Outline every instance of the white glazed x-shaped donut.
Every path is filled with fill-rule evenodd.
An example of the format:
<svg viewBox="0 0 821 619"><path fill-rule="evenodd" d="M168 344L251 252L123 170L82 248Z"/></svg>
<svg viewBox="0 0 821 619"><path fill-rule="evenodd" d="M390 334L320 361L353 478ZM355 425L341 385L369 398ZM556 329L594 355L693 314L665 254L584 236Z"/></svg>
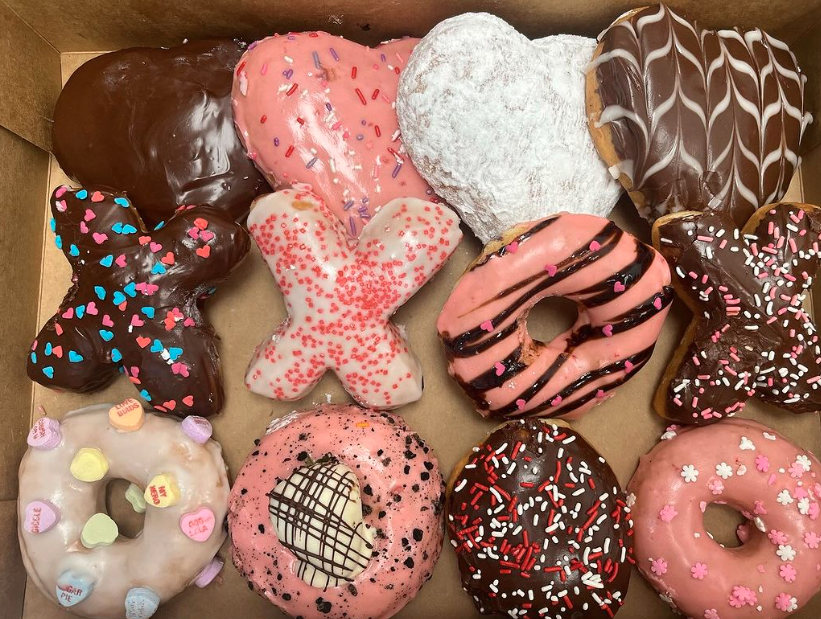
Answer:
<svg viewBox="0 0 821 619"><path fill-rule="evenodd" d="M388 318L441 268L462 239L457 217L447 207L414 198L396 199L384 205L368 224L355 246L348 246L343 226L319 197L299 186L257 198L248 219L248 228L285 297L288 318L257 349L247 371L246 384L253 392L279 400L296 400L317 384L327 369L333 369L348 392L359 403L375 409L392 409L421 398L422 368L403 337Z"/></svg>

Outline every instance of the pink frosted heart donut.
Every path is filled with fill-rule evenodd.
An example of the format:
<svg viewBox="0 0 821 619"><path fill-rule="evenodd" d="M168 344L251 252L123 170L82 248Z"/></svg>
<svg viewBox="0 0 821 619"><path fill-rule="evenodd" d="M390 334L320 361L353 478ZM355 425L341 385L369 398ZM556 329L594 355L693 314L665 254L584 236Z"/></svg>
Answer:
<svg viewBox="0 0 821 619"><path fill-rule="evenodd" d="M369 220L383 206L395 198L413 197L428 200L435 199L434 193L417 172L405 151L400 135L395 105L400 72L419 39L406 38L392 41L370 48L324 32L303 32L269 37L250 46L236 67L232 95L235 121L239 135L250 157L275 189L286 188L296 183L309 184L343 223L349 236L358 237Z"/></svg>
<svg viewBox="0 0 821 619"><path fill-rule="evenodd" d="M230 496L228 521L234 564L254 590L293 617L377 619L390 617L404 607L430 577L441 552L444 531L443 514L444 484L434 452L399 417L349 405L325 405L315 409L293 413L273 422L238 474Z"/></svg>
<svg viewBox="0 0 821 619"><path fill-rule="evenodd" d="M220 444L212 440L196 441L186 434L180 421L164 415L145 412L136 400L129 399L118 405L97 405L67 413L59 420L43 417L35 423L28 437L29 448L19 468L18 533L21 553L30 581L49 599L76 614L97 619L147 619L163 604L192 584L203 587L215 577L222 563L216 556L226 536L223 525L228 510L229 482ZM107 484L116 478L131 482L125 496L137 512L145 514L143 528L133 539L123 536L105 509Z"/></svg>
<svg viewBox="0 0 821 619"><path fill-rule="evenodd" d="M628 486L628 498L633 505L635 555L640 572L672 606L686 616L701 619L748 619L764 617L781 619L805 604L821 587L821 485L818 477L821 465L813 455L767 427L749 420L729 419L710 426L667 431L662 442L641 459L638 468ZM704 525L703 512L710 503L727 504L740 511L749 521L738 529L742 547L725 549L712 540Z"/></svg>
<svg viewBox="0 0 821 619"><path fill-rule="evenodd" d="M649 359L674 296L668 266L660 254L608 220L590 215L562 213L551 217L515 226L489 244L458 281L439 317L437 327L447 355L449 372L474 402L477 411L484 416L495 417L549 416L576 417L607 397L609 391L630 379ZM533 340L527 330L528 313L538 302L547 297L565 297L578 304L578 317L572 328L547 343Z"/></svg>

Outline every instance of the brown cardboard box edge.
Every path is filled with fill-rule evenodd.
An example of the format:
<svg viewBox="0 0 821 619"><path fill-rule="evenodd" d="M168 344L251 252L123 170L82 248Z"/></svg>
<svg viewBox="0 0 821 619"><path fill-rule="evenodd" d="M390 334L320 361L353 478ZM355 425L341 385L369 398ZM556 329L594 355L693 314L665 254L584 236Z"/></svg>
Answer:
<svg viewBox="0 0 821 619"><path fill-rule="evenodd" d="M0 465L0 540L6 549L0 562L0 618L43 619L70 617L31 586L23 590L24 577L16 541L16 473L26 431L38 404L57 417L70 409L133 395L127 382L119 381L95 397L59 394L32 385L23 372L25 349L43 320L55 310L67 286L69 271L47 227L47 196L51 187L68 180L47 152L51 110L63 79L98 50L128 45L170 43L187 36L213 34L264 34L280 29L326 28L365 43L408 32L419 35L443 17L469 10L489 10L502 15L535 36L564 31L595 34L634 2L619 0L581 5L570 0L542 4L534 1L436 3L428 0L392 3L388 16L359 0L336 3L315 2L282 15L257 0L244 3L238 22L227 33L221 15L231 15L236 5L218 0L209 4L181 1L172 6L152 0L124 5L120 13L101 0L53 1L47 5L21 0L0 1L0 31L7 55L0 55L0 126L0 164L0 261L0 323L0 385L6 398ZM243 370L254 346L285 316L282 299L256 250L209 304L207 312L223 339L221 348L228 398L225 414L214 421L215 435L221 442L233 476L271 418L330 399L340 403L348 399L333 376L327 376L309 396L295 404L271 402L247 392L242 383ZM435 317L462 270L479 251L479 244L469 233L449 264L395 316L396 323L407 326L412 346L424 366L426 389L421 401L400 410L410 425L436 448L445 477L462 454L496 424L479 419L448 375L434 326ZM638 456L652 448L664 424L649 408L654 387L688 319L684 308L674 309L650 364L612 399L573 425L601 450L624 484L634 470ZM795 48L808 59L808 104L820 113L821 69L811 57L821 38L821 25L816 23L821 1L791 3L787 10L773 11L770 2L729 2L715 8L694 9L692 0L674 4L704 16L703 23L721 25L744 12L739 24L771 27L788 41L803 33ZM249 591L228 560L227 544L221 554L229 562L218 583L203 590L191 589L160 609L157 618L280 617L275 608ZM447 542L432 579L398 617L406 619L433 617L452 619L477 616L468 597L460 590L454 555ZM748 415L773 426L792 439L819 452L821 441L817 417L795 417L755 404ZM821 150L812 139L787 197L821 202L821 173ZM636 572L620 619L674 616ZM556 314L548 303L535 309L529 324L538 337L554 336L570 317ZM612 217L622 226L646 240L650 231L625 201ZM817 597L795 617L821 617L821 595ZM130 19L136 19L113 33L104 31ZM22 67L38 79L18 79ZM257 14L262 18L253 24L246 16Z"/></svg>

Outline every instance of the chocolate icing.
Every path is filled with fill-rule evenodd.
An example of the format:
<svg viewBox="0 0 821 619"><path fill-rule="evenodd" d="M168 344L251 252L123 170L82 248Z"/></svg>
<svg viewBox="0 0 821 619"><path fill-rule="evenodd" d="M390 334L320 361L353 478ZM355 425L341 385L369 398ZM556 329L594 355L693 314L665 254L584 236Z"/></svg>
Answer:
<svg viewBox="0 0 821 619"><path fill-rule="evenodd" d="M246 45L228 38L192 42L168 49L150 48L129 48L97 57L87 62L74 72L62 91L55 109L53 131L53 152L64 171L82 185L103 187L125 192L137 205L143 220L151 227L171 216L179 205L206 204L227 212L237 220L244 218L254 197L267 190L267 184L246 155L235 132L230 99L233 70Z"/></svg>
<svg viewBox="0 0 821 619"><path fill-rule="evenodd" d="M612 617L623 603L633 561L632 522L623 492L612 470L593 447L572 429L535 419L512 421L496 429L477 447L453 479L447 502L447 524L456 552L464 589L472 596L478 610L484 614L512 615L524 619L548 616L591 619Z"/></svg>
<svg viewBox="0 0 821 619"><path fill-rule="evenodd" d="M594 127L607 126L618 161L612 171L622 174L622 180L644 215L652 220L668 212L705 209L708 205L729 210L738 225L742 225L759 206L776 201L784 195L798 161L800 136L812 117L803 113L804 78L788 46L759 29L703 31L662 4L640 10L610 27L601 37L600 54L592 63L602 114L593 118Z"/></svg>
<svg viewBox="0 0 821 619"><path fill-rule="evenodd" d="M821 263L817 249L821 227L821 207L784 203L761 208L741 234L726 214L692 214L658 222L655 233L658 249L674 267L678 293L684 296L694 315L694 338L685 351L673 358L679 362L670 384L662 384L664 409L658 412L681 423L710 423L739 412L748 398L754 396L795 413L814 412L821 409L819 382L821 351L815 326L801 304Z"/></svg>
<svg viewBox="0 0 821 619"><path fill-rule="evenodd" d="M73 283L56 314L48 320L30 349L27 368L29 377L44 386L83 393L101 390L122 370L156 410L181 415L196 414L206 416L218 412L224 400L215 332L201 314L197 303L233 270L250 250L250 240L245 230L222 212L210 207L192 207L177 213L161 229L148 233L131 202L121 195L60 187L50 197L56 240L72 267Z"/></svg>

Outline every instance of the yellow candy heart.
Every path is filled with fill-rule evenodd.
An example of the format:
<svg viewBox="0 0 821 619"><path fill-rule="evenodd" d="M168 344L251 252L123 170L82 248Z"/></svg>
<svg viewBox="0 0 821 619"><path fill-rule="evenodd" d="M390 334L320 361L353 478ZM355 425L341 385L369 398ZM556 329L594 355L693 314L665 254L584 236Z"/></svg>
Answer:
<svg viewBox="0 0 821 619"><path fill-rule="evenodd" d="M144 513L147 507L143 492L137 485L132 483L128 487L125 493L125 497L131 505L133 509L136 513Z"/></svg>
<svg viewBox="0 0 821 619"><path fill-rule="evenodd" d="M109 470L109 465L107 460L103 453L97 448L81 448L75 455L70 466L70 471L73 476L80 481L87 482L96 482L103 478Z"/></svg>
<svg viewBox="0 0 821 619"><path fill-rule="evenodd" d="M109 409L109 419L112 426L121 431L126 432L136 431L143 425L145 417L143 406L135 399L129 398Z"/></svg>
<svg viewBox="0 0 821 619"><path fill-rule="evenodd" d="M180 498L180 492L173 475L167 474L161 474L154 477L147 486L144 494L144 498L147 504L155 507L162 508L168 507L177 503Z"/></svg>
<svg viewBox="0 0 821 619"><path fill-rule="evenodd" d="M81 533L81 543L87 548L92 549L98 546L106 546L112 544L117 538L119 533L117 524L105 513L95 513L85 524Z"/></svg>

